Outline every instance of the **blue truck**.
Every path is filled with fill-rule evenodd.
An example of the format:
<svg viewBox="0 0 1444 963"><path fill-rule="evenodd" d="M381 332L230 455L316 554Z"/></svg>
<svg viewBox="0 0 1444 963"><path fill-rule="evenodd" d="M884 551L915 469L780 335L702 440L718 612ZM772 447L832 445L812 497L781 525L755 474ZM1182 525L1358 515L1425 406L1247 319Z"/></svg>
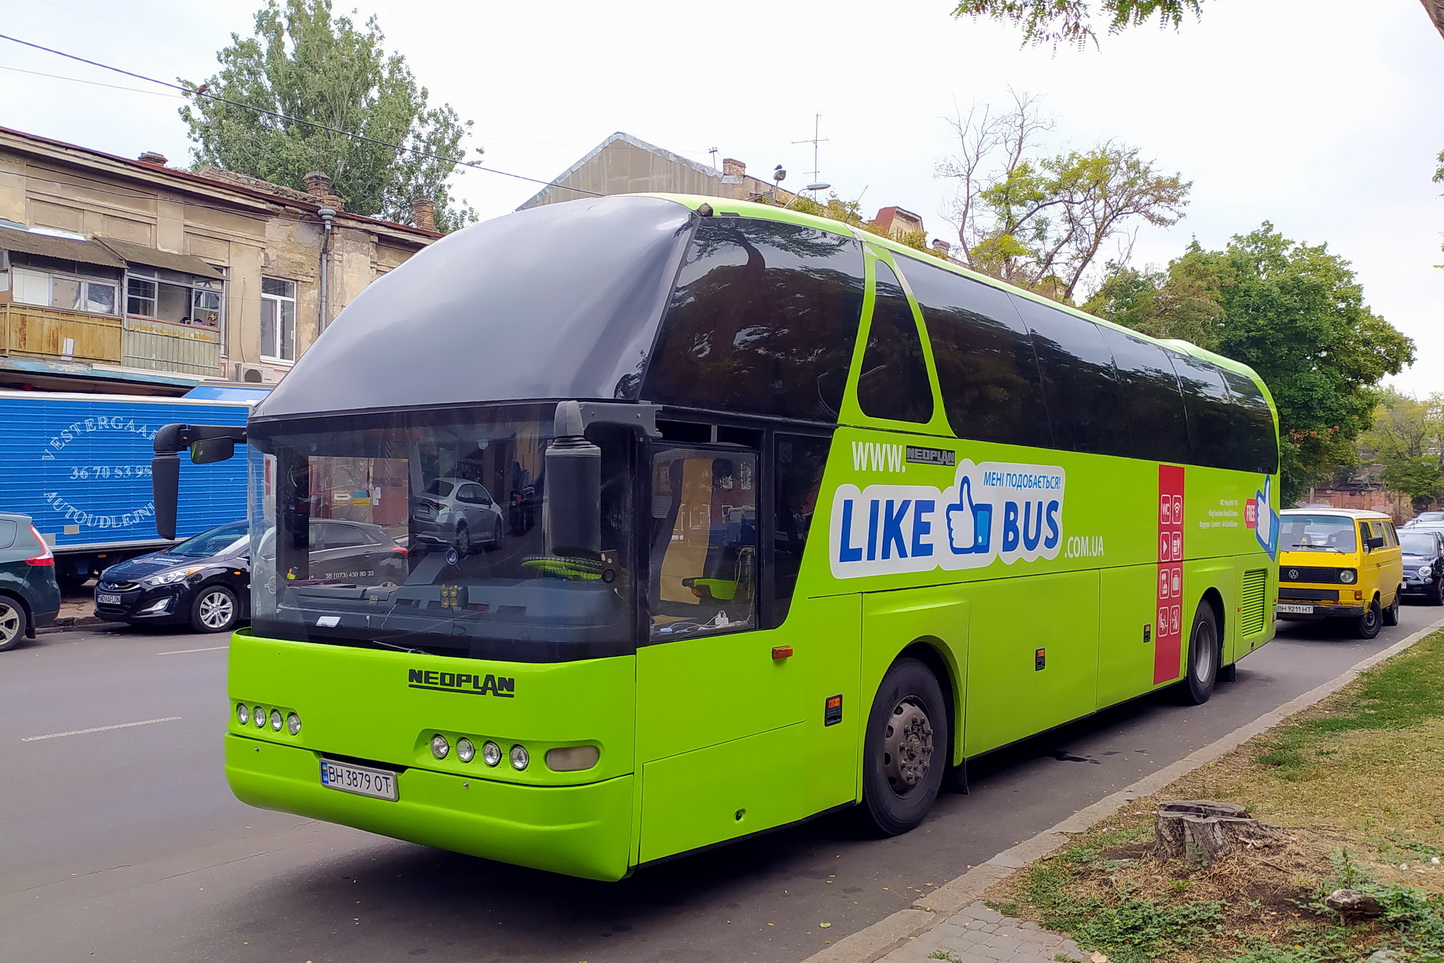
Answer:
<svg viewBox="0 0 1444 963"><path fill-rule="evenodd" d="M75 587L114 563L174 544L156 536L151 476L152 440L157 429L172 422L243 426L254 402L264 391L201 386L185 398L0 390L0 510L28 514L56 557L56 577L63 587ZM187 496L178 516L176 535L181 538L246 517L246 459L196 466L184 458L181 473Z"/></svg>

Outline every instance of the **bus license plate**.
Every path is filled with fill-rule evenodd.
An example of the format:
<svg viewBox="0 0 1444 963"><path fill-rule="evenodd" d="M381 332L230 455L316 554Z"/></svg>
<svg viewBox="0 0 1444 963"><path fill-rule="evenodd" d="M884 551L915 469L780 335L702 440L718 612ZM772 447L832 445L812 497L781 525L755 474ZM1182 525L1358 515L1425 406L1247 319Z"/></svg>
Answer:
<svg viewBox="0 0 1444 963"><path fill-rule="evenodd" d="M388 771L371 769L331 760L322 759L320 767L320 777L322 785L334 789L391 801L397 800L396 774Z"/></svg>
<svg viewBox="0 0 1444 963"><path fill-rule="evenodd" d="M1305 604L1276 603L1276 612L1288 614L1303 614L1308 615L1314 613L1314 606Z"/></svg>
<svg viewBox="0 0 1444 963"><path fill-rule="evenodd" d="M112 594L96 594L96 602L100 604L115 604L117 605L121 603L121 596Z"/></svg>

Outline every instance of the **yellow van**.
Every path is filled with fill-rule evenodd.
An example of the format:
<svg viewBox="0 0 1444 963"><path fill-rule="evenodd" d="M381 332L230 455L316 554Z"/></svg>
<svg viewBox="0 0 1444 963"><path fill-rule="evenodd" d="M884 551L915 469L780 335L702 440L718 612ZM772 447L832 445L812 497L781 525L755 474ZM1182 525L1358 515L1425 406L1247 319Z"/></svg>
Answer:
<svg viewBox="0 0 1444 963"><path fill-rule="evenodd" d="M1329 508L1285 509L1279 512L1279 593L1275 612L1280 619L1352 618L1357 636L1367 639L1375 638L1382 625L1397 625L1403 578L1402 552L1391 518L1379 512Z"/></svg>

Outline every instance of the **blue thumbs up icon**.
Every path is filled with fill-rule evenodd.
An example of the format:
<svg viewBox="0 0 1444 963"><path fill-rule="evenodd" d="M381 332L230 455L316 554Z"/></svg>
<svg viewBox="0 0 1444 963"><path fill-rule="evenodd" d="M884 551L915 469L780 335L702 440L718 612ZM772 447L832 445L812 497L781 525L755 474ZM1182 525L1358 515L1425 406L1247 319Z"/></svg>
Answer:
<svg viewBox="0 0 1444 963"><path fill-rule="evenodd" d="M947 520L951 549L954 554L986 554L990 551L993 510L993 505L974 502L971 489L971 479L964 474L959 482L957 503L949 506L947 510Z"/></svg>

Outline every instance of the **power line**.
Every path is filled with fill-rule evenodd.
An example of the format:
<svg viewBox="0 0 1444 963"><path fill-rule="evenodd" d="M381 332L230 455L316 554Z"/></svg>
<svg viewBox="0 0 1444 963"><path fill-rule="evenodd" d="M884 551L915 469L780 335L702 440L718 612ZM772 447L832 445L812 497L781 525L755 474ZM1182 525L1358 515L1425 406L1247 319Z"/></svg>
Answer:
<svg viewBox="0 0 1444 963"><path fill-rule="evenodd" d="M250 110L288 123L302 125L390 149L405 152L422 157L439 160L459 166L592 196L603 196L599 193L513 173L467 161L397 144L393 144L363 135L286 115L254 105L247 104L209 93L205 90L206 84L193 88L151 77L1 33L1 39L99 68L176 90L189 97L203 98L240 109Z"/></svg>
<svg viewBox="0 0 1444 963"><path fill-rule="evenodd" d="M61 80L118 90L143 94L150 96L158 96L184 99L182 95L111 84L79 78L30 70L7 65L0 65L0 69L41 77Z"/></svg>

